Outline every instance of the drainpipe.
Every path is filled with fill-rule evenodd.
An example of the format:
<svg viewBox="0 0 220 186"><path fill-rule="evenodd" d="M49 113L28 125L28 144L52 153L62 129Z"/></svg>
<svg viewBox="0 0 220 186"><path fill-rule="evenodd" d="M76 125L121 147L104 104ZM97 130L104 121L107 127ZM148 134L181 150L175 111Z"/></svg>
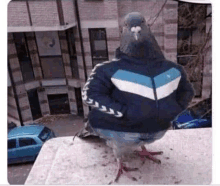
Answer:
<svg viewBox="0 0 220 186"><path fill-rule="evenodd" d="M8 63L8 70L11 81L11 83L15 99L16 104L19 117L19 120L21 124L21 126L24 126L22 117L20 108L17 94L14 81L12 74L11 68L9 62Z"/></svg>
<svg viewBox="0 0 220 186"><path fill-rule="evenodd" d="M32 24L32 20L31 16L30 9L29 5L28 0L26 0L26 4L29 18L30 24L30 26L34 25Z"/></svg>
<svg viewBox="0 0 220 186"><path fill-rule="evenodd" d="M85 80L87 80L87 72L85 60L85 54L83 45L83 41L81 29L81 24L79 15L78 4L77 0L72 0L76 3L74 3L75 7L75 10L77 22L79 34L80 43L81 47L81 51L82 55L83 63L84 68Z"/></svg>

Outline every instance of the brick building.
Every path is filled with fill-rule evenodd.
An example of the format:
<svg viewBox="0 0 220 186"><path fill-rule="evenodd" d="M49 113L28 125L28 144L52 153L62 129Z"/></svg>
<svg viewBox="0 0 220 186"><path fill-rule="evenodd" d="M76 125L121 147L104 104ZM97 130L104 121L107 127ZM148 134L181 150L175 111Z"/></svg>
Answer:
<svg viewBox="0 0 220 186"><path fill-rule="evenodd" d="M28 123L46 115L67 113L87 116L89 111L88 107L82 103L81 90L84 85L87 78L96 64L114 58L115 50L119 45L120 39L120 24L123 17L128 13L134 11L141 12L151 26L151 29L155 36L166 58L175 62L181 62L189 56L187 53L181 54L178 51L178 45L182 32L178 18L180 2L172 0L79 0L13 0L8 5L8 111L8 122L13 122L19 125ZM204 46L206 53L202 59L202 64L199 71L202 75L199 81L192 82L197 93L196 99L203 99L210 96L211 92L211 37L209 37ZM206 35L210 35L211 18L208 16L211 11L211 5L204 5L205 27L202 32ZM192 46L193 37L191 33L191 39L187 38ZM190 31L194 34L194 29Z"/></svg>

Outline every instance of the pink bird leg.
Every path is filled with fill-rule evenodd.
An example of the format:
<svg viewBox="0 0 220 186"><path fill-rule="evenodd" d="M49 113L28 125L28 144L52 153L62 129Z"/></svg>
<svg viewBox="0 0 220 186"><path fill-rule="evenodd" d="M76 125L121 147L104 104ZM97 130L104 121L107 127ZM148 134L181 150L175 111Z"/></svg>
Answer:
<svg viewBox="0 0 220 186"><path fill-rule="evenodd" d="M160 160L153 157L153 155L160 155L164 153L161 151L157 152L153 152L147 151L147 150L144 145L141 146L142 150L143 151L136 151L140 157L143 162L145 161L145 158L147 158L155 162L156 163L161 164L161 161Z"/></svg>
<svg viewBox="0 0 220 186"><path fill-rule="evenodd" d="M129 171L135 171L139 169L137 168L130 168L126 166L125 165L122 161L121 158L119 158L117 159L118 165L117 174L115 180L110 182L109 184L111 184L113 182L117 182L122 174L123 174L134 181L138 181L137 180L136 178L131 176L129 173Z"/></svg>

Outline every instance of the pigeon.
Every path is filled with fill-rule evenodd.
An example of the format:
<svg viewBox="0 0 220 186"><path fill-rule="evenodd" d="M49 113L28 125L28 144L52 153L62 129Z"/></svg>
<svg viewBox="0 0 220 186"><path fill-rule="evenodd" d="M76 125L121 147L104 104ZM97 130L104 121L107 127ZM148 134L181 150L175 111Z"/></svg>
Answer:
<svg viewBox="0 0 220 186"><path fill-rule="evenodd" d="M162 154L162 151L156 152L149 152L145 146L162 138L171 126L171 122L179 114L187 108L194 95L194 91L182 66L166 59L165 58L155 38L146 22L145 18L138 12L132 12L125 16L122 26L122 30L119 48L116 49L116 59L100 63L95 66L83 88L82 93L83 102L92 108L90 112L84 129L77 136L84 137L90 134L105 139L108 146L112 148L118 165L116 177L113 181L117 182L122 174L123 174L134 180L137 180L128 172L138 169L127 167L123 162L123 156L127 153L136 152L144 163L145 157L159 164L162 162L154 156Z"/></svg>

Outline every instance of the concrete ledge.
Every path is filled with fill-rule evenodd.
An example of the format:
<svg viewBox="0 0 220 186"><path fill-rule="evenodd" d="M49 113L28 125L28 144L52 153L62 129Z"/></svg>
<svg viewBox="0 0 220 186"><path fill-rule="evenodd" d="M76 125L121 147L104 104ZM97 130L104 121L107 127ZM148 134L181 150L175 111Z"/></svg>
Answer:
<svg viewBox="0 0 220 186"><path fill-rule="evenodd" d="M60 85L66 85L66 80L64 79L53 79L49 80L42 80L42 86L60 86L58 85L62 86Z"/></svg>
<svg viewBox="0 0 220 186"><path fill-rule="evenodd" d="M129 167L139 167L139 170L131 173L138 181L133 181L123 175L122 175L117 184L121 185L132 184L165 184L169 185L179 184L183 185L185 184L198 185L211 183L212 173L212 128L207 128L204 129L169 130L161 140L146 146L148 150L157 151L163 150L164 154L156 156L163 162L160 166L147 159L143 165L139 157L133 153L126 156L124 160ZM38 157L27 179L25 184L31 185L38 184L63 184L61 185L70 184L84 185L89 184L104 185L112 181L116 174L117 164L111 149L105 145L104 141L96 139L84 140L77 138L73 141L73 137L63 137L50 140L44 144Z"/></svg>
<svg viewBox="0 0 220 186"><path fill-rule="evenodd" d="M67 25L59 26L61 25L45 26L8 26L7 29L9 33L12 32L28 32L45 31L61 31L66 30L77 25L76 22L72 22L74 23L70 23Z"/></svg>
<svg viewBox="0 0 220 186"><path fill-rule="evenodd" d="M38 81L30 81L32 82L25 83L25 89L28 90L29 90L40 87L40 82Z"/></svg>

